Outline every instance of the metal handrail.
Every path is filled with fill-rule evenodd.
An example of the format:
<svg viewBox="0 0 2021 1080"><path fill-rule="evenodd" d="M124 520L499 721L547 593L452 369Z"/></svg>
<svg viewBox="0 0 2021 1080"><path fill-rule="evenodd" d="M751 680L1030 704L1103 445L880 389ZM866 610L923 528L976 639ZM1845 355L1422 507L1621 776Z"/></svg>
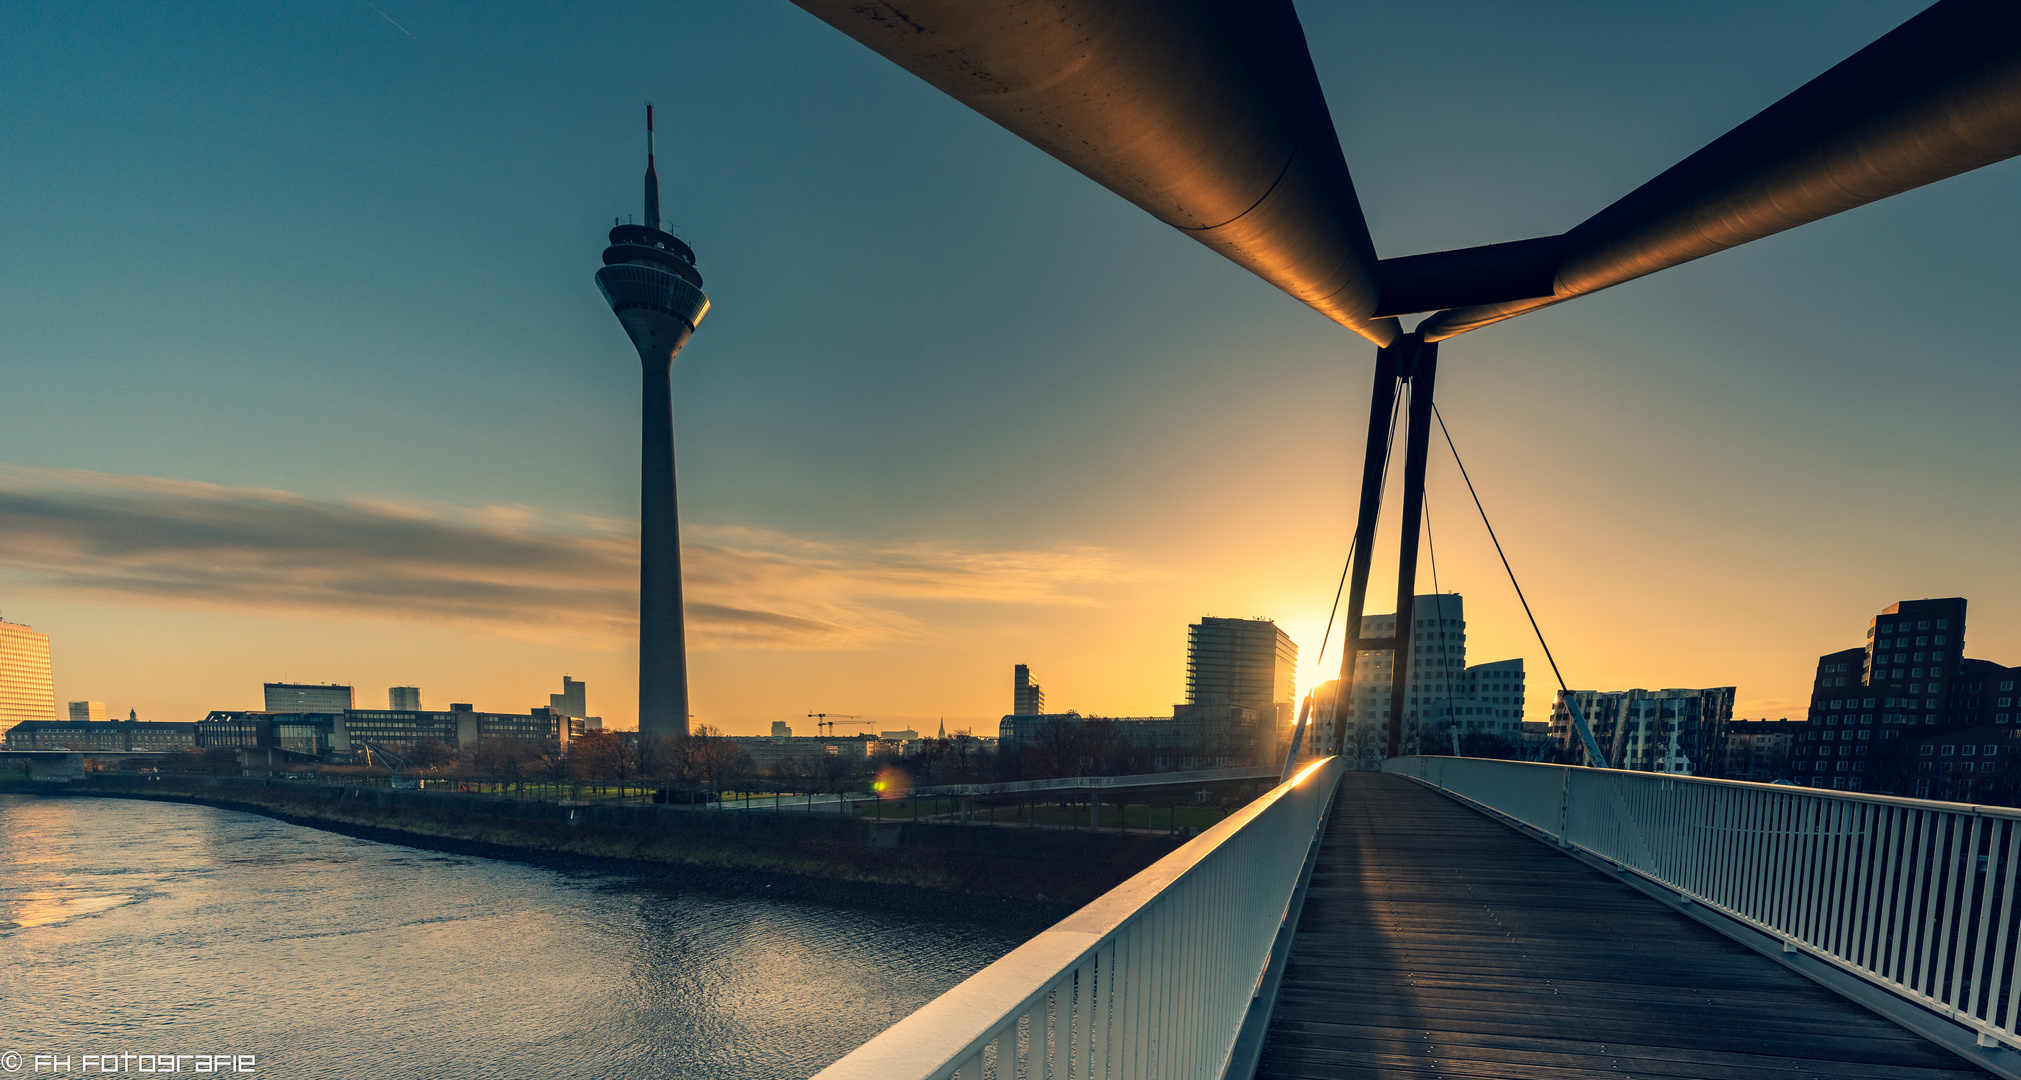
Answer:
<svg viewBox="0 0 2021 1080"><path fill-rule="evenodd" d="M983 1080L987 1076L1041 1080L1102 1076L1218 1079L1227 1069L1243 1019L1247 1017L1344 766L1337 757L1312 764L1169 855L926 1005L817 1075L818 1080Z"/></svg>
<svg viewBox="0 0 2021 1080"><path fill-rule="evenodd" d="M2021 861L2021 810L1780 785L1484 759L1412 757L1385 762L1384 770L1418 779L1653 882L1814 958L1976 1033L1978 1045L2021 1048L2021 905L2015 904Z"/></svg>
<svg viewBox="0 0 2021 1080"><path fill-rule="evenodd" d="M1281 770L1273 765L1241 765L1212 769L1110 776L1078 776L992 783L942 785L913 788L909 794L982 796L1000 794L1095 790L1109 790L1186 785L1227 781L1280 778Z"/></svg>

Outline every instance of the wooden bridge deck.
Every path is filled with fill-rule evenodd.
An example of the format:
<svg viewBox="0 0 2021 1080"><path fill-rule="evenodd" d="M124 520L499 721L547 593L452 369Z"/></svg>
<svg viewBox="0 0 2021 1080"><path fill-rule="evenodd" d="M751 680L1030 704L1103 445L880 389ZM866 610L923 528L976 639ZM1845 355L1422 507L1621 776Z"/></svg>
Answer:
<svg viewBox="0 0 2021 1080"><path fill-rule="evenodd" d="M1843 1080L1943 1080L1991 1074L1544 844L1401 777L1354 772L1344 780L1305 904L1257 1076L1263 1078L1431 1077L1584 1080L1640 1077L1763 1080L1817 1076Z"/></svg>

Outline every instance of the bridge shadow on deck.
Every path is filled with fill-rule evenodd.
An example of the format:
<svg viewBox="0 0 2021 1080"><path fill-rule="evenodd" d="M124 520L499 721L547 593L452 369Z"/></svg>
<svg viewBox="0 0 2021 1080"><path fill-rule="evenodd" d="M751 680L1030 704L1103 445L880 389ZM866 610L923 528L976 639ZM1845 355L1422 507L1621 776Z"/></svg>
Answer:
<svg viewBox="0 0 2021 1080"><path fill-rule="evenodd" d="M1757 1079L1809 1076L1917 1080L1990 1074L1552 848L1402 777L1350 772L1343 781L1307 897L1257 1074L1259 1078L1428 1077L1591 1080L1641 1077Z"/></svg>

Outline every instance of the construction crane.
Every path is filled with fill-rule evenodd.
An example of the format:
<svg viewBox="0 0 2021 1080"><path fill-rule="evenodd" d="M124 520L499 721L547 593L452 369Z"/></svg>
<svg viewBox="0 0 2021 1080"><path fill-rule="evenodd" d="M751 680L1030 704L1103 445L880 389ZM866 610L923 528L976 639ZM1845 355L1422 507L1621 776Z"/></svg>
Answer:
<svg viewBox="0 0 2021 1080"><path fill-rule="evenodd" d="M359 740L367 751L368 760L375 759L389 769L389 786L394 789L418 789L420 785L417 780L403 777L402 773L410 764L403 758L375 742L364 740Z"/></svg>
<svg viewBox="0 0 2021 1080"><path fill-rule="evenodd" d="M836 724L844 722L859 723L873 723L857 715L851 714L835 714L810 712L806 716L817 719L816 727L818 732L825 727L829 735L833 737Z"/></svg>

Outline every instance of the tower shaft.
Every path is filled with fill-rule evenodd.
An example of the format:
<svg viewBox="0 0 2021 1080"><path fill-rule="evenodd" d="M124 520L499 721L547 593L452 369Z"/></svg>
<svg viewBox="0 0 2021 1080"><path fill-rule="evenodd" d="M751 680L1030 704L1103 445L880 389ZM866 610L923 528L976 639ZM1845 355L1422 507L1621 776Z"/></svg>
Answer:
<svg viewBox="0 0 2021 1080"><path fill-rule="evenodd" d="M690 714L671 393L672 361L710 308L692 248L660 228L658 180L652 161L650 104L648 108L648 164L645 179L645 225L615 225L595 281L637 351L642 370L640 599L639 606L639 732L664 737L686 737Z"/></svg>
<svg viewBox="0 0 2021 1080"><path fill-rule="evenodd" d="M639 731L664 736L686 736L689 711L682 579L671 400L672 351L653 357L642 351L642 452L640 606Z"/></svg>

